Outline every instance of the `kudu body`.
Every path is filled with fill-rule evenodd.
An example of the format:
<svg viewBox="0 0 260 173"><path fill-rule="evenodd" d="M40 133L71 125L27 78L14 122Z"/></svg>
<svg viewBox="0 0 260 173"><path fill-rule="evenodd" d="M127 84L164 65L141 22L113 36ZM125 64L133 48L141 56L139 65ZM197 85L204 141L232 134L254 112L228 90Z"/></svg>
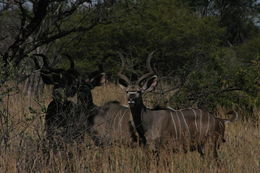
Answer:
<svg viewBox="0 0 260 173"><path fill-rule="evenodd" d="M90 135L96 145L108 145L114 143L123 143L132 144L136 139L135 133L133 131L133 127L131 123L131 114L129 108L121 105L117 102L108 102L102 106L98 106L93 103L93 100L91 90L98 86L102 85L105 81L105 75L102 68L92 73L87 77L80 75L74 68L74 63L70 57L71 66L69 70L55 69L49 67L46 56L39 55L43 57L44 64L41 73L42 78L45 84L50 84L54 85L53 92L53 100L49 103L45 117L46 130L46 134L49 139L52 140L56 137L61 137L69 141L82 138L86 132ZM77 103L68 100L68 97L71 97L77 94Z"/></svg>
<svg viewBox="0 0 260 173"><path fill-rule="evenodd" d="M96 145L101 146L105 146L115 144L125 144L129 145L136 141L136 137L134 131L133 125L131 123L131 113L128 107L120 105L119 102L114 101L106 103L102 106L98 106L94 104L92 99L91 88L88 89L83 86L78 95L78 103L81 110L80 112L81 116L79 117L88 117L86 123L86 128L88 133L91 137ZM88 103L86 104L85 100L88 100Z"/></svg>
<svg viewBox="0 0 260 173"><path fill-rule="evenodd" d="M46 56L42 54L35 54L35 56L41 56L43 60L43 65L41 68L36 57L34 59L35 64L40 68L41 76L44 83L49 85L53 85L52 98L51 102L48 105L47 110L45 116L45 122L46 134L47 138L51 141L58 137L58 138L62 137L64 139L68 137L68 122L69 118L75 115L76 105L74 102L68 100L69 97L73 97L76 93L77 87L78 72L74 68L74 63L72 59L68 56L70 63L70 67L68 70L60 69L55 69L50 67Z"/></svg>
<svg viewBox="0 0 260 173"><path fill-rule="evenodd" d="M119 78L121 79L120 85L125 91L127 95L128 101L133 118L134 125L139 136L145 145L147 145L154 151L158 152L160 147L168 147L174 151L183 150L183 152L197 150L203 156L205 152L204 148L208 149L206 154L212 152L214 157L218 158L217 151L220 143L224 141L225 123L234 121L238 114L234 112L228 112L234 116L230 119L225 119L217 118L207 112L200 109L194 109L192 108L188 109L176 110L169 108L160 108L150 109L145 106L142 99L142 94L154 90L157 84L158 78L154 73L150 65L150 63L153 53L148 56L147 65L149 72L134 82L130 81L126 76L122 74L122 70L118 73ZM124 68L124 61L123 56L119 53L122 63L122 68Z"/></svg>

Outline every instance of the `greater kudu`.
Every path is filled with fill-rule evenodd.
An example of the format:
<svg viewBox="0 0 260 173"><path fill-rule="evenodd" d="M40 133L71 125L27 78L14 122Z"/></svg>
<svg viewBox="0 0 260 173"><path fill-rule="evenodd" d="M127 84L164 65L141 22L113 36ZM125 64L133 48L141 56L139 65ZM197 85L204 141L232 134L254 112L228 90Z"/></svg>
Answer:
<svg viewBox="0 0 260 173"><path fill-rule="evenodd" d="M106 80L105 74L101 68L87 76L80 75L74 68L74 64L71 58L69 57L71 64L71 68L68 70L50 68L46 57L42 55L39 55L43 57L44 65L40 72L44 83L54 85L53 99L49 105L45 116L47 137L53 139L54 136L69 137L70 140L76 138L82 138L87 131L94 141L96 145L109 145L115 143L131 144L138 139L134 133L134 129L131 123L131 114L128 107L120 105L119 102L114 101L106 103L102 106L98 106L93 103L93 100L91 90L98 86L102 85ZM77 94L77 102L76 104L66 99Z"/></svg>
<svg viewBox="0 0 260 173"><path fill-rule="evenodd" d="M45 116L45 125L47 138L51 141L58 137L58 138L62 137L64 139L68 137L68 124L74 115L76 115L77 109L77 105L73 102L68 100L69 97L74 97L77 91L79 74L75 69L73 61L71 57L67 56L70 61L70 68L67 70L55 68L50 67L46 56L42 54L35 54L35 56L40 56L43 60L43 65L40 71L42 79L44 83L49 85L53 85L52 97L52 101L48 105L47 110ZM35 58L34 60L38 67L39 65L37 59Z"/></svg>
<svg viewBox="0 0 260 173"><path fill-rule="evenodd" d="M224 141L225 123L234 121L237 117L237 113L233 111L228 113L234 116L230 119L224 119L218 118L200 109L195 109L191 108L179 110L175 110L171 108L159 108L151 109L146 107L143 102L142 95L155 89L158 81L158 77L154 73L151 67L150 62L153 55L153 51L148 57L146 64L149 72L145 74L136 81L130 81L126 75L122 74L122 69L118 74L119 78L124 81L119 82L121 87L125 90L136 130L143 143L148 145L152 150L158 152L160 146L167 146L177 152L180 148L185 152L197 149L201 156L205 155L204 146L210 149L205 153L213 152L213 157L218 158L217 149L219 148L219 144ZM125 65L123 55L119 53L123 68Z"/></svg>

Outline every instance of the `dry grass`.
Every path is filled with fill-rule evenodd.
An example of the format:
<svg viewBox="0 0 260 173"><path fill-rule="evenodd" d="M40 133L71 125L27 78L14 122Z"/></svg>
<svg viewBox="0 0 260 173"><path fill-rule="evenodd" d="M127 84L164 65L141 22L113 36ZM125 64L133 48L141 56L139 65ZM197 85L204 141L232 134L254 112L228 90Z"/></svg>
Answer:
<svg viewBox="0 0 260 173"><path fill-rule="evenodd" d="M27 98L20 94L4 99L6 100L0 109L7 109L1 113L0 135L7 134L1 141L0 156L0 172L12 173L21 172L44 172L51 172L55 173L72 172L86 173L87 172L100 173L102 172L107 173L112 172L121 173L134 172L138 173L149 172L199 172L222 172L231 173L229 172L243 173L247 172L252 173L260 172L260 131L258 122L258 127L254 126L249 122L245 123L240 121L228 124L226 131L226 136L227 142L220 147L219 154L222 163L218 166L214 160L202 160L197 152L189 153L172 153L169 151L162 152L159 165L156 165L155 159L151 156L145 155L143 149L139 147L132 148L124 146L113 146L105 148L101 148L92 146L87 146L84 144L64 144L64 149L55 151L49 149L47 143L44 138L44 115L41 110L44 104L46 106L50 100L50 89L48 89L41 100L36 101ZM123 92L117 87L113 85L96 88L93 92L94 102L99 105L111 100L118 100L122 103L126 104ZM90 139L86 137L85 142L90 143ZM30 106L35 109L29 111Z"/></svg>

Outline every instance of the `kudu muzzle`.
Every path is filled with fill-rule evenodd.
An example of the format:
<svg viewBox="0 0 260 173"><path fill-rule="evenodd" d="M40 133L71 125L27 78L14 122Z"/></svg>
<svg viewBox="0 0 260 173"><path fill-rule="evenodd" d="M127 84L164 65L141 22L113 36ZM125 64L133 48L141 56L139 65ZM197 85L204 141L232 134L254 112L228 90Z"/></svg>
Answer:
<svg viewBox="0 0 260 173"><path fill-rule="evenodd" d="M136 103L138 98L140 97L140 93L137 91L129 91L131 92L127 92L128 103L131 104L135 104Z"/></svg>

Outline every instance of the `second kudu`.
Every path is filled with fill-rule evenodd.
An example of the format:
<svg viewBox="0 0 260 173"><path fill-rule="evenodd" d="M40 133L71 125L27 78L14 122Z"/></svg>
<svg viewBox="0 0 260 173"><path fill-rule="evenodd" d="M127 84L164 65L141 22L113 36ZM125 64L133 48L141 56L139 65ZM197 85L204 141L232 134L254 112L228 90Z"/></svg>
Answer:
<svg viewBox="0 0 260 173"><path fill-rule="evenodd" d="M148 57L146 64L149 72L145 74L136 81L130 81L128 77L121 73L123 70L119 71L118 75L121 80L120 86L125 90L136 130L144 145L148 145L153 151L158 152L160 147L168 147L174 151L183 150L184 152L196 150L197 149L201 156L207 155L212 152L214 158L218 158L217 148L218 150L220 144L224 141L225 123L234 121L237 117L237 113L233 111L227 113L234 115L229 119L222 119L214 116L203 110L190 108L188 109L176 110L169 108L161 108L151 109L146 107L143 102L142 95L155 89L158 81L158 78L153 71L150 64L151 59L153 55L153 51ZM119 53L122 63L122 70L125 66L124 57Z"/></svg>
<svg viewBox="0 0 260 173"><path fill-rule="evenodd" d="M51 68L45 56L40 54L36 55L43 57L43 68L41 68L41 75L44 82L46 84L54 85L53 92L53 99L48 106L45 118L47 137L52 140L58 137L59 140L62 139L66 141L73 141L76 139L81 139L87 132L90 136L96 145L109 145L117 143L131 144L137 140L131 120L131 114L129 108L121 105L115 101L106 103L102 106L98 106L93 103L93 100L91 90L98 86L100 86L104 84L106 80L106 76L102 68L86 76L80 75L74 68L74 63L71 57L67 56L70 60L71 66L68 70ZM77 103L68 100L68 98L74 96L77 95ZM34 63L38 64L36 58Z"/></svg>

